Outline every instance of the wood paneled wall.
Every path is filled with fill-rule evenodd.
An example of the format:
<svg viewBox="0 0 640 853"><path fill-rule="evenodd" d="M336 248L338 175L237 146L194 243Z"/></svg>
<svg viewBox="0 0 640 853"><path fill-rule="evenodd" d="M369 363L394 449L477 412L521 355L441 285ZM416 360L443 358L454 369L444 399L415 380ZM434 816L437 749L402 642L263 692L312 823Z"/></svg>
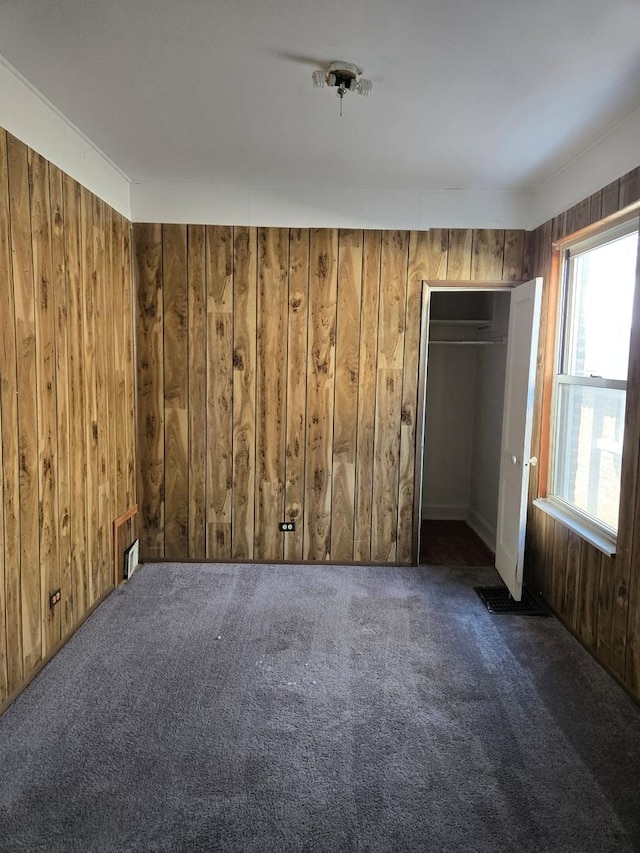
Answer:
<svg viewBox="0 0 640 853"><path fill-rule="evenodd" d="M23 685L34 670L78 624L90 608L111 588L113 576L112 520L136 502L135 461L135 388L129 222L18 140L0 128L0 473L0 705ZM49 607L49 593L59 588L63 598L53 610Z"/></svg>
<svg viewBox="0 0 640 853"><path fill-rule="evenodd" d="M422 280L519 280L530 276L531 245L524 231L432 230L428 232L293 229L135 224L134 229L137 289L138 420L141 550L143 558L410 562L413 519L416 411ZM277 530L279 520L295 521L295 533L282 534Z"/></svg>
<svg viewBox="0 0 640 853"><path fill-rule="evenodd" d="M632 336L622 469L622 493L617 556L611 559L536 507L529 507L525 579L541 593L567 625L596 657L640 700L640 503L638 470L640 439L640 293L637 287ZM639 167L538 228L534 233L534 273L544 277L542 320L538 358L538 375L534 430L534 453L539 456L545 410L549 404L555 339L557 292L557 273L552 248L554 242L622 210L640 199L640 169ZM539 481L540 467L531 470L530 495L532 501L546 484Z"/></svg>

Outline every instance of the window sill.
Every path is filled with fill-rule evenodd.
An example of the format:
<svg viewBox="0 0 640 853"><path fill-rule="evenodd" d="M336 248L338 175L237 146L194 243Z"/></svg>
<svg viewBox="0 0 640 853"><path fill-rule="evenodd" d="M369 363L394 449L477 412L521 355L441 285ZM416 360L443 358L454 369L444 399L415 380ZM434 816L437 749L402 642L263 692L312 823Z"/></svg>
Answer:
<svg viewBox="0 0 640 853"><path fill-rule="evenodd" d="M564 509L548 498L538 498L533 501L533 505L549 516L557 520L609 557L615 556L617 543L615 539L596 526Z"/></svg>

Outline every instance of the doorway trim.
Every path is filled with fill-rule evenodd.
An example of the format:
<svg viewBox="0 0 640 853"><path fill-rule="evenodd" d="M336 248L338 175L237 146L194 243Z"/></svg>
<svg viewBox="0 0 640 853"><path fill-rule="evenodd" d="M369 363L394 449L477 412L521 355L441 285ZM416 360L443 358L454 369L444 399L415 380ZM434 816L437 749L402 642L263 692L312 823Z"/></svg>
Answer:
<svg viewBox="0 0 640 853"><path fill-rule="evenodd" d="M415 461L413 520L412 543L412 565L419 566L422 519L422 498L426 412L427 374L430 310L430 300L432 291L445 292L500 292L509 291L526 282L526 279L516 281L482 280L477 281L459 280L452 281L436 280L422 280L419 360L418 361L418 392L416 410Z"/></svg>

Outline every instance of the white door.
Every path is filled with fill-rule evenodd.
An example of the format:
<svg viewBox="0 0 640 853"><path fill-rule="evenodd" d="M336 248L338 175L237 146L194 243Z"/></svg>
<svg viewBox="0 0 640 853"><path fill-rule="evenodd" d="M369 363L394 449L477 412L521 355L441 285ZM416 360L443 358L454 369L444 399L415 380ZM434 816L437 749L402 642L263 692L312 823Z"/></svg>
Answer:
<svg viewBox="0 0 640 853"><path fill-rule="evenodd" d="M515 600L521 601L529 474L530 465L536 463L530 457L535 378L542 288L542 279L537 278L513 289L511 293L501 450L496 549L496 567Z"/></svg>

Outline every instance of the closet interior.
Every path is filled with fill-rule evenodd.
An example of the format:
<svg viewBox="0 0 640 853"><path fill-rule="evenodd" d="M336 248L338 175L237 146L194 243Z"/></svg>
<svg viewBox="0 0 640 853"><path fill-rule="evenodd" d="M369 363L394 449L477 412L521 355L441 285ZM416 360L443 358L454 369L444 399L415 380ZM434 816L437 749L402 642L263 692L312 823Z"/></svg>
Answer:
<svg viewBox="0 0 640 853"><path fill-rule="evenodd" d="M428 536L429 520L464 521L495 554L500 458L510 296L509 292L483 291L432 291L431 293L428 349L422 501L423 539Z"/></svg>

